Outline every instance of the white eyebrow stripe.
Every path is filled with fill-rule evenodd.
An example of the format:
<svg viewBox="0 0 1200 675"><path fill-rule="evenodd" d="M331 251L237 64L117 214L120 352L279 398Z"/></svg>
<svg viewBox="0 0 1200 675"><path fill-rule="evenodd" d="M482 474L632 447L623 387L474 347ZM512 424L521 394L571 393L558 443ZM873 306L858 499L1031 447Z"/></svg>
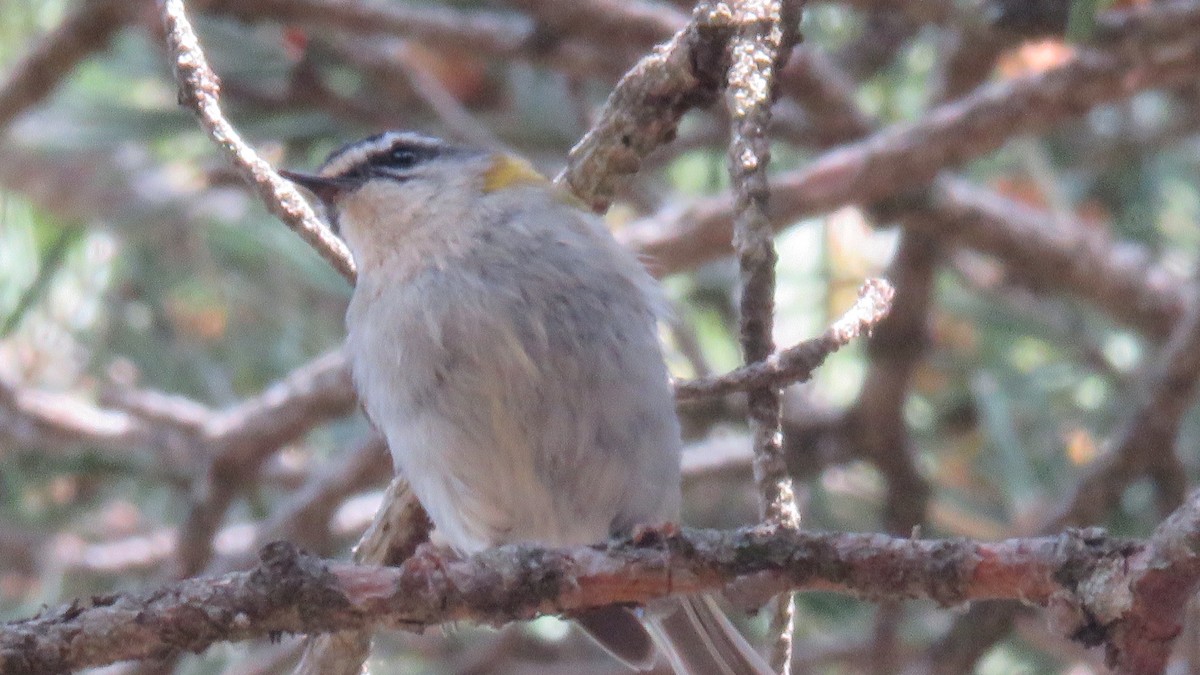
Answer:
<svg viewBox="0 0 1200 675"><path fill-rule="evenodd" d="M331 155L318 171L320 175L328 177L340 175L357 166L367 163L372 156L388 151L399 142L414 146L419 146L434 150L441 150L447 147L444 142L434 138L411 132L393 131L349 145Z"/></svg>

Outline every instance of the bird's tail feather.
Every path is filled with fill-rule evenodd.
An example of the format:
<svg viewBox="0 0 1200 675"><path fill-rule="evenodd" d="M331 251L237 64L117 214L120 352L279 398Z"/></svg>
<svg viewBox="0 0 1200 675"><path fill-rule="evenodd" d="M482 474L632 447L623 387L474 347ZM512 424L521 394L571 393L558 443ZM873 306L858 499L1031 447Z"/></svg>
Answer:
<svg viewBox="0 0 1200 675"><path fill-rule="evenodd" d="M655 612L646 623L656 643L664 653L677 675L774 675L773 670L732 624L710 595L684 597L664 613Z"/></svg>
<svg viewBox="0 0 1200 675"><path fill-rule="evenodd" d="M611 606L579 611L570 616L582 630L611 655L633 669L640 671L646 671L652 669L656 659L655 646L645 627L634 612L624 607Z"/></svg>

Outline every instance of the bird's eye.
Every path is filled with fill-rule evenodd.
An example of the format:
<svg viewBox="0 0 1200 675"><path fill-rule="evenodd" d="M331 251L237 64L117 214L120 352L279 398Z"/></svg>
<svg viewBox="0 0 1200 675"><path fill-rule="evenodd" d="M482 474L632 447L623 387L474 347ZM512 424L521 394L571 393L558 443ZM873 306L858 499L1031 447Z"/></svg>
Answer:
<svg viewBox="0 0 1200 675"><path fill-rule="evenodd" d="M388 164L395 167L404 169L413 167L418 161L418 154L411 149L402 147L392 150L390 155Z"/></svg>

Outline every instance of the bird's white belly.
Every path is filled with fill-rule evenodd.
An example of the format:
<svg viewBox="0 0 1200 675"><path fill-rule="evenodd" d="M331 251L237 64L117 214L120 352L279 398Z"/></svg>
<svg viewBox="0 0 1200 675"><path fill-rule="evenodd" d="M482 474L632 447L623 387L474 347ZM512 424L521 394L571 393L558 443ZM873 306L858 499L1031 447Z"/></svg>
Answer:
<svg viewBox="0 0 1200 675"><path fill-rule="evenodd" d="M461 552L470 553L505 543L533 542L550 545L589 544L607 539L614 513L600 505L583 516L565 513L556 504L556 495L534 472L528 463L509 464L492 449L472 448L464 444L460 434L446 428L443 420L431 420L387 435L397 467L410 479L415 493L428 513L441 538Z"/></svg>

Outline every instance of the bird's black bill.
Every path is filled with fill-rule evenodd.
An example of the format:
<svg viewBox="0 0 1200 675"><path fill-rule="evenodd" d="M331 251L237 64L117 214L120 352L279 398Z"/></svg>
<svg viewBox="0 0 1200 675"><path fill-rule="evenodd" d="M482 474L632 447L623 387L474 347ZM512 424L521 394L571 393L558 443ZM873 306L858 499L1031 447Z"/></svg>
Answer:
<svg viewBox="0 0 1200 675"><path fill-rule="evenodd" d="M286 170L279 170L280 175L310 191L326 204L334 204L343 196L361 184L360 180L344 177L326 177L317 175Z"/></svg>

